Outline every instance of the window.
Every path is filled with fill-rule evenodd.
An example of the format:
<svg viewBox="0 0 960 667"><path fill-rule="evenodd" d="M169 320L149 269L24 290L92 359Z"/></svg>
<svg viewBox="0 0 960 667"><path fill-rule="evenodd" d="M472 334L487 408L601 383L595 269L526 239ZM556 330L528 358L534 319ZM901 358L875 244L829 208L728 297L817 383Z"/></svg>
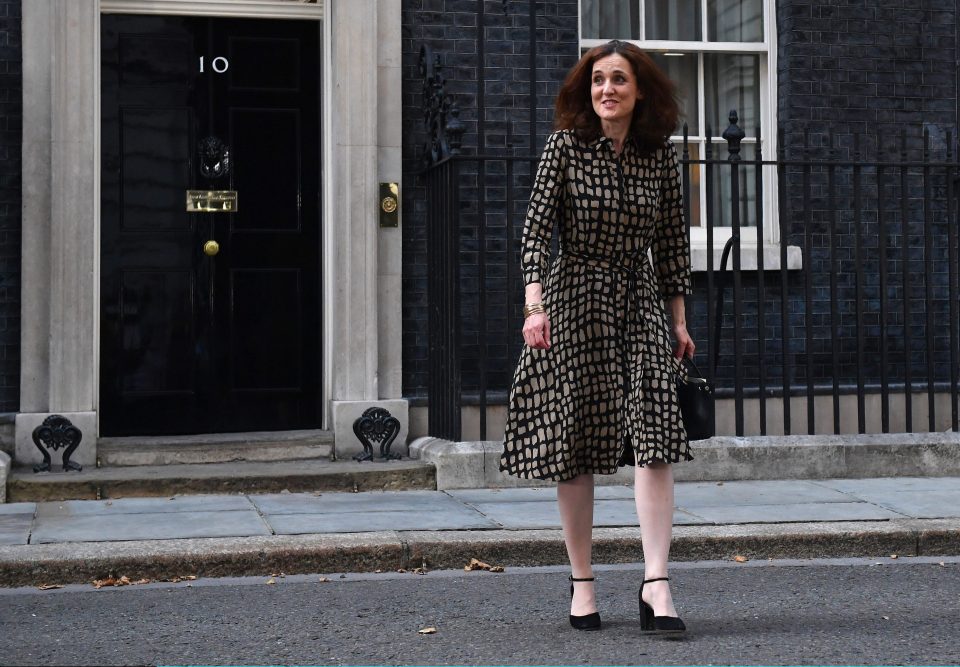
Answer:
<svg viewBox="0 0 960 667"><path fill-rule="evenodd" d="M682 122L688 123L690 159L703 159L709 130L715 157L727 158L726 144L721 135L728 125L729 110L737 110L740 127L746 134L740 154L745 162L755 158L760 132L762 158L775 159L775 103L776 67L774 0L580 0L580 42L582 51L616 38L631 41L649 53L678 86L684 115L673 139L682 151ZM695 255L699 245L701 255L706 243L706 189L703 185L703 167L695 166L688 172L691 182L691 238ZM757 200L755 167L745 164L740 171L743 194L739 205L743 244L756 244ZM728 168L714 170L714 243L720 248L730 233L731 209ZM776 176L771 167L763 173L763 237L765 245L778 242L776 218Z"/></svg>

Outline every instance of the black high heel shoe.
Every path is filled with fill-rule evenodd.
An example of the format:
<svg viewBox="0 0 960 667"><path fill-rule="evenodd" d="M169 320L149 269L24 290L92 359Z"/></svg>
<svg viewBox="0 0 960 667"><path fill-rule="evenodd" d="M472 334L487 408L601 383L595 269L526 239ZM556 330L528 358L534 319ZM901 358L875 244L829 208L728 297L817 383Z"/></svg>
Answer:
<svg viewBox="0 0 960 667"><path fill-rule="evenodd" d="M669 581L669 577L659 577L648 579L643 581L638 595L641 619L641 630L650 633L668 635L681 635L687 631L684 622L679 617L661 616L655 616L653 608L642 599L643 584L659 581Z"/></svg>
<svg viewBox="0 0 960 667"><path fill-rule="evenodd" d="M571 626L577 630L594 631L601 629L601 621L599 612L594 612L586 615L578 616L570 614L569 619ZM573 582L591 582L595 581L595 577L585 578L575 578L570 574L569 579L571 583L570 590L572 600L574 593L574 586Z"/></svg>

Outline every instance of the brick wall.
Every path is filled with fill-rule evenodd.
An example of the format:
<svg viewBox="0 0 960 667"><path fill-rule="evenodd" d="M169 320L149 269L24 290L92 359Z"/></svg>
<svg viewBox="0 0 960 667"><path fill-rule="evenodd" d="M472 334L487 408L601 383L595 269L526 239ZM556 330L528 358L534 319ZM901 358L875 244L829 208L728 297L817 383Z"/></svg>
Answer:
<svg viewBox="0 0 960 667"><path fill-rule="evenodd" d="M554 99L565 74L578 58L576 0L543 0L535 2L536 76L535 141L530 149L530 2L526 0L404 0L402 7L403 51L403 149L405 178L403 256L403 394L413 397L425 394L427 347L426 243L426 195L417 177L426 137L422 113L422 81L418 69L419 50L426 43L439 55L448 90L458 103L467 129L463 139L463 153L477 154L483 133L483 153L539 155L543 141L552 128ZM477 331L478 285L476 265L479 190L465 192L461 222L463 246L468 256L462 267L463 307L462 341L466 356L465 377L467 388L475 379L477 353L481 340L495 360L516 357L518 337L509 335L503 304L502 283L488 301L489 334ZM487 174L484 192L487 248L504 248L506 229L503 202L504 175ZM529 168L518 164L514 184L524 205L530 188ZM487 264L489 275L505 275L508 260L502 252ZM522 224L523 205L510 215L515 227ZM485 84L480 98L478 84L481 51ZM476 165L464 165L465 173L476 172ZM480 21L485 31L480 41ZM502 373L495 380L502 385Z"/></svg>
<svg viewBox="0 0 960 667"><path fill-rule="evenodd" d="M19 410L20 334L21 174L21 138L22 102L20 0L1 0L0 5L0 412L10 412Z"/></svg>

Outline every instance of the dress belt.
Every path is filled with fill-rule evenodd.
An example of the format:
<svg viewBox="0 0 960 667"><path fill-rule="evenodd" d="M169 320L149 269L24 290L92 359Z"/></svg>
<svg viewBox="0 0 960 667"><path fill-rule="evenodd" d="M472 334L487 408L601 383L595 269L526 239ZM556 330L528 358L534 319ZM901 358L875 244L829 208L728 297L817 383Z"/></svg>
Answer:
<svg viewBox="0 0 960 667"><path fill-rule="evenodd" d="M602 269L609 269L615 272L626 274L627 278L627 309L633 311L638 319L644 319L638 303L638 280L641 269L627 266L611 260L572 250L561 248L559 252L559 258L569 257ZM629 345L628 326L623 325L621 343L622 351L622 379L624 410L631 392L631 379L627 360L630 349ZM622 419L621 428L626 428L626 420ZM625 433L620 436L625 438Z"/></svg>

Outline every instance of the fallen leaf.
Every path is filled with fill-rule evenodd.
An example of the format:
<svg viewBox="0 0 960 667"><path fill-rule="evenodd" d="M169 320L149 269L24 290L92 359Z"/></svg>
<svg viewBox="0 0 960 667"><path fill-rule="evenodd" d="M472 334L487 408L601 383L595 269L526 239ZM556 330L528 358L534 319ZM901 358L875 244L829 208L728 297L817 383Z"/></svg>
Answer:
<svg viewBox="0 0 960 667"><path fill-rule="evenodd" d="M749 560L746 556L738 555L734 557L734 561L739 563L743 563L748 561Z"/></svg>
<svg viewBox="0 0 960 667"><path fill-rule="evenodd" d="M319 582L323 583L327 583L331 581L329 578L325 577L320 577L319 580Z"/></svg>
<svg viewBox="0 0 960 667"><path fill-rule="evenodd" d="M63 588L63 585L55 584L42 584L38 586L38 590L47 590L58 589Z"/></svg>
<svg viewBox="0 0 960 667"><path fill-rule="evenodd" d="M431 626L432 627L427 627L423 628L418 631L419 634L434 634L438 631L437 630L436 628Z"/></svg>
<svg viewBox="0 0 960 667"><path fill-rule="evenodd" d="M501 566L493 566L480 560L472 557L470 563L463 567L465 571L483 570L493 572L503 572L504 568Z"/></svg>
<svg viewBox="0 0 960 667"><path fill-rule="evenodd" d="M271 585L272 585L276 584L276 580L273 578L271 578L266 581L266 584Z"/></svg>

